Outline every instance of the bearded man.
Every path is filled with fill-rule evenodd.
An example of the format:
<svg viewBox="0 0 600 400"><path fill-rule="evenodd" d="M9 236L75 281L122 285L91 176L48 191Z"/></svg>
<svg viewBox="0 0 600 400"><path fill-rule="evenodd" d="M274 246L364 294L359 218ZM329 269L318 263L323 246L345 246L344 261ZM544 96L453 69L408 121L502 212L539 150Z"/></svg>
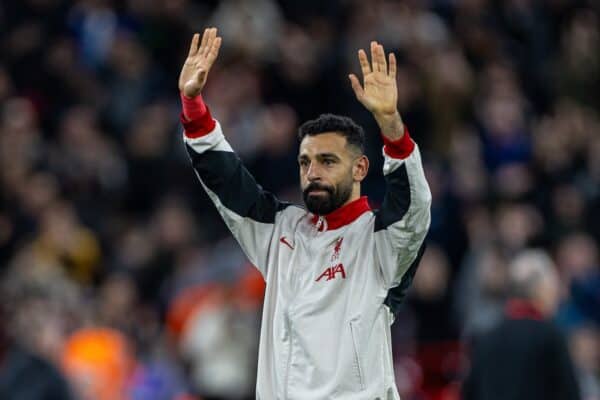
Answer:
<svg viewBox="0 0 600 400"><path fill-rule="evenodd" d="M258 185L228 144L218 122L213 119L200 94L222 43L215 28L209 28L202 35L195 34L179 79L183 110L184 140L199 180L248 258L263 275L266 285L259 352L256 398L262 400L285 399L400 399L394 380L390 329L396 309L415 273L430 222L431 195L424 174L419 151L403 123L397 108L396 60L394 54L385 55L383 46L372 41L370 62L364 49L358 52L363 78L362 86L356 75L349 75L350 83L358 100L370 111L378 124L383 138L384 174L388 188L381 209L372 211L366 197L361 197L361 183L368 173L369 161L364 154L364 130L347 117L326 115L305 123L299 129L300 148L298 156L300 183L306 208L281 201Z"/></svg>

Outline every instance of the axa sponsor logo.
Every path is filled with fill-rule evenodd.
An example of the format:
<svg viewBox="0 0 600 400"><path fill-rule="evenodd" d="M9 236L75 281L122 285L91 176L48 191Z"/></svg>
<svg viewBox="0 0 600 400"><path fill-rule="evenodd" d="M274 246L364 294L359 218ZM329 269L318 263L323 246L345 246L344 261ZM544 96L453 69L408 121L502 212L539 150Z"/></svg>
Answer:
<svg viewBox="0 0 600 400"><path fill-rule="evenodd" d="M346 278L346 275L343 264L340 263L340 264L326 268L323 272L316 280L316 282L320 282L319 281L324 278L328 278L325 280L328 281L336 278L336 274L340 274L341 278L344 279Z"/></svg>

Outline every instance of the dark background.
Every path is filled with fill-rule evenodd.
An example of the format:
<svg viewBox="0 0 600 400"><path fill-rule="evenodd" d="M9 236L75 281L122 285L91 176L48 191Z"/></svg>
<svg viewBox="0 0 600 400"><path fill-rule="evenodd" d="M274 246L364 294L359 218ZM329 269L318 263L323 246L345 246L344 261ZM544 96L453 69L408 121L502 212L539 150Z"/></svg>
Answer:
<svg viewBox="0 0 600 400"><path fill-rule="evenodd" d="M375 39L398 56L399 108L411 134L420 146L433 196L432 223L426 252L403 311L393 327L396 380L404 400L456 399L468 362L468 339L498 322L506 295L506 266L523 248L541 248L553 258L562 281L561 304L555 319L568 338L585 399L600 399L600 270L598 251L600 232L600 3L595 0L458 0L400 1L232 0L228 1L150 0L108 1L23 0L0 3L0 267L2 271L3 353L18 347L58 366L75 391L96 399L181 399L196 396L235 399L253 396L263 280L248 264L196 180L181 141L177 79L193 33L215 25L224 39L221 53L203 95L230 142L262 185L285 199L299 202L296 129L300 123L327 111L349 115L366 128L371 171L362 189L376 208L383 196L381 142L374 121L354 98L346 74L360 72L355 52Z"/></svg>

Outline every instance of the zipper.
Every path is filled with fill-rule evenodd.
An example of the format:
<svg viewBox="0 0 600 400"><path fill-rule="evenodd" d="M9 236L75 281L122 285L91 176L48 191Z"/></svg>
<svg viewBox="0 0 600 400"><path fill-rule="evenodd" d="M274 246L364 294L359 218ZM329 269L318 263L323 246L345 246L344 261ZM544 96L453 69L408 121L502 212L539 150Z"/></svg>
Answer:
<svg viewBox="0 0 600 400"><path fill-rule="evenodd" d="M284 387L284 400L288 398L289 376L291 360L292 350L292 338L291 323L288 315L286 313L285 320L285 324L287 332L288 340L288 352L286 364L285 368Z"/></svg>
<svg viewBox="0 0 600 400"><path fill-rule="evenodd" d="M390 327L394 321L394 317L387 306L384 306L385 311L385 315L383 321L383 326L382 328L385 333L385 347L384 351L390 358L386 360L384 356L383 365L383 371L394 371L391 332Z"/></svg>
<svg viewBox="0 0 600 400"><path fill-rule="evenodd" d="M320 215L319 214L318 219L315 225L316 231L317 233L321 231L323 231L323 232L327 231L328 226L327 225L327 221L325 217Z"/></svg>
<svg viewBox="0 0 600 400"><path fill-rule="evenodd" d="M357 333L355 333L355 329L353 321L349 321L351 336L352 336L354 355L356 368L360 386L361 390L365 390L365 386L363 376L363 372L360 361L360 355L358 347Z"/></svg>

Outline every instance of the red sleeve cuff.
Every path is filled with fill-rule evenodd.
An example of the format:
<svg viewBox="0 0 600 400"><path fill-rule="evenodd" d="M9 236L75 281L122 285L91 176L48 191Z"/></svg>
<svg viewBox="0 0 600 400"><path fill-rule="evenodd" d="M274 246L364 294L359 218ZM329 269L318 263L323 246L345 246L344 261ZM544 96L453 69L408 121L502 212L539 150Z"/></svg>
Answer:
<svg viewBox="0 0 600 400"><path fill-rule="evenodd" d="M212 117L208 108L200 95L193 98L188 98L181 93L181 98L183 110L180 116L180 119L184 129L186 137L191 138L197 138L205 135L213 131L216 125L216 121Z"/></svg>
<svg viewBox="0 0 600 400"><path fill-rule="evenodd" d="M183 113L188 120L191 120L199 118L206 112L206 105L201 95L200 94L194 97L189 97L185 96L181 91L180 96L182 104Z"/></svg>
<svg viewBox="0 0 600 400"><path fill-rule="evenodd" d="M405 124L404 129L404 134L400 139L396 140L389 140L386 136L382 134L384 145L384 150L385 154L392 158L403 159L407 158L413 151L415 147L415 142L411 138L408 130Z"/></svg>

